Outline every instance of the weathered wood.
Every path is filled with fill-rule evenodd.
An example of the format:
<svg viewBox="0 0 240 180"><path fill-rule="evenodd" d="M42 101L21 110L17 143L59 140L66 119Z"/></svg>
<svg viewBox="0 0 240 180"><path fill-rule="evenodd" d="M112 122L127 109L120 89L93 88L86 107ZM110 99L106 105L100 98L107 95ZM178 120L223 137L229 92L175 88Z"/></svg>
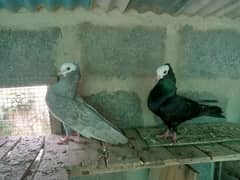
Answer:
<svg viewBox="0 0 240 180"><path fill-rule="evenodd" d="M177 160L180 164L188 164L197 163L206 162L210 161L210 157L203 152L193 146L178 146L176 147L168 147L166 148L169 152L173 153L172 154Z"/></svg>
<svg viewBox="0 0 240 180"><path fill-rule="evenodd" d="M147 145L139 135L137 131L134 129L127 129L125 130L124 131L124 132L128 138L129 142L129 145L130 143L133 147L134 148L138 151L140 151L148 149L148 146Z"/></svg>
<svg viewBox="0 0 240 180"><path fill-rule="evenodd" d="M235 141L240 141L240 125L238 125L230 123L216 123L212 124L208 123L203 123L205 124L185 124L179 127L178 130L178 139L177 143L172 143L171 141L164 139L160 137L160 133L164 130L164 127L150 128L138 128L137 130L141 137L141 138L145 140L146 144L150 147L172 146L192 145L199 144L205 144L222 142Z"/></svg>
<svg viewBox="0 0 240 180"><path fill-rule="evenodd" d="M43 155L43 151L44 153L43 149L41 149L38 155L35 159L34 161L29 168L27 173L25 175L23 179L21 180L33 180L34 177L40 165L41 160Z"/></svg>
<svg viewBox="0 0 240 180"><path fill-rule="evenodd" d="M8 137L4 136L0 136L0 148L2 146L8 141Z"/></svg>
<svg viewBox="0 0 240 180"><path fill-rule="evenodd" d="M152 149L142 151L139 155L141 159L144 163L145 166L150 167L163 166L167 166L179 164L175 156L169 152L166 148L161 147L159 148L150 148Z"/></svg>
<svg viewBox="0 0 240 180"><path fill-rule="evenodd" d="M89 139L87 143L80 144L72 143L69 146L67 153L68 158L65 164L65 166L68 170L69 176L77 176L91 174L104 173L106 170L106 166L105 166L102 147L99 141L93 139Z"/></svg>
<svg viewBox="0 0 240 180"><path fill-rule="evenodd" d="M22 179L26 174L27 173L29 168L34 160L38 154L43 145L43 138L41 137L25 137L21 139L21 140L14 148L11 152L0 161L0 173L2 177L2 178L18 180Z"/></svg>
<svg viewBox="0 0 240 180"><path fill-rule="evenodd" d="M0 160L1 160L6 156L8 152L12 150L17 144L20 140L22 138L20 137L12 137L8 138L7 142L3 144L0 148Z"/></svg>
<svg viewBox="0 0 240 180"><path fill-rule="evenodd" d="M239 152L240 154L240 143L238 142L223 142L225 143L220 143L221 145L230 149L236 152Z"/></svg>
<svg viewBox="0 0 240 180"><path fill-rule="evenodd" d="M215 143L216 144L200 145L195 146L200 150L206 154L210 157L212 161L222 161L233 160L240 159L240 153L237 152L230 149L219 144Z"/></svg>
<svg viewBox="0 0 240 180"><path fill-rule="evenodd" d="M122 145L117 145L119 146L114 145L106 144L103 143L104 148L102 149L106 149L106 153L108 157L105 157L105 162L104 167L106 164L107 168L106 170L109 172L114 171L122 171L132 169L136 169L142 166L143 166L143 162L139 159L137 151L134 151L128 144Z"/></svg>
<svg viewBox="0 0 240 180"><path fill-rule="evenodd" d="M149 175L149 179L147 180L197 180L197 177L198 173L191 168L187 167L189 166L181 165L174 165L176 166L171 166L163 168L156 168L150 169Z"/></svg>
<svg viewBox="0 0 240 180"><path fill-rule="evenodd" d="M40 180L44 179L55 180L67 180L68 178L67 172L66 171L63 167L66 160L65 153L67 152L68 146L62 145L57 145L58 139L59 141L60 136L58 136L52 135L45 138L44 153L43 158L42 156L42 161L34 177L34 180Z"/></svg>

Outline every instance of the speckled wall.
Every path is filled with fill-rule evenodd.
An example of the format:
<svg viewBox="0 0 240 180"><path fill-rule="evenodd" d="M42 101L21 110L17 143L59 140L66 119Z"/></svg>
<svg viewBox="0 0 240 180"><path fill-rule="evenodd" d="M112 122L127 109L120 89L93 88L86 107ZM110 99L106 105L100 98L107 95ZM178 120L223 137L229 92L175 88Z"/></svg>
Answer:
<svg viewBox="0 0 240 180"><path fill-rule="evenodd" d="M54 13L44 11L36 14L27 12L19 14L0 12L0 25L1 29L0 40L0 52L1 56L0 65L1 77L0 86L11 84L18 84L18 75L22 74L24 78L29 77L28 81L22 81L27 85L36 83L35 78L41 79L40 83L49 83L49 77L56 74L56 70L63 62L72 61L80 65L82 76L79 86L79 93L92 105L101 112L110 120L122 128L144 126L152 126L159 123L146 106L146 100L149 92L155 81L155 70L160 64L168 62L172 64L177 78L177 85L179 93L195 99L218 99L220 104L226 113L228 121L240 122L240 96L239 92L240 84L240 70L239 66L240 62L239 50L240 40L240 25L233 21L222 19L207 19L196 17L173 17L165 15L156 15L152 13L140 14L136 12L131 12L123 14L113 11L108 14L99 11L93 12L83 10L67 11L61 10ZM217 119L209 118L198 118L191 122L217 121ZM208 175L213 172L210 170Z"/></svg>
<svg viewBox="0 0 240 180"><path fill-rule="evenodd" d="M54 65L55 57L56 57L54 49L55 49L57 43L57 39L61 36L60 28L47 28L42 30L32 31L26 30L4 29L0 29L0 53L1 57L0 66L0 72L2 72L0 78L0 86L3 87L21 86L25 86L33 84L38 84L44 82L48 82L56 73Z"/></svg>

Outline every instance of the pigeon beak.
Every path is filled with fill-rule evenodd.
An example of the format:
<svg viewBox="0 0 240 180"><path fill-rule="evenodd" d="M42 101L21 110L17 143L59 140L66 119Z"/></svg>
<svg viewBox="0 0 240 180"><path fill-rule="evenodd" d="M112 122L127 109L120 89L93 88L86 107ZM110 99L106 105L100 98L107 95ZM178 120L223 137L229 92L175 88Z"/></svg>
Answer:
<svg viewBox="0 0 240 180"><path fill-rule="evenodd" d="M58 72L57 75L60 76L62 75L62 72Z"/></svg>
<svg viewBox="0 0 240 180"><path fill-rule="evenodd" d="M64 72L60 71L56 74L59 76L64 76L66 74Z"/></svg>

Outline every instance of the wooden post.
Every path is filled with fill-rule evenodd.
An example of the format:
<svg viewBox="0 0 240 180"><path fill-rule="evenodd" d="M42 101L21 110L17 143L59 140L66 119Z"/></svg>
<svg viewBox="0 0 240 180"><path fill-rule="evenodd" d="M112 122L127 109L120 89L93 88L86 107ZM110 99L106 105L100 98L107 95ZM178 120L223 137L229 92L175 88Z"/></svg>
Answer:
<svg viewBox="0 0 240 180"><path fill-rule="evenodd" d="M216 161L215 166L214 170L215 168L214 175L214 180L221 180L222 178L222 162L217 162Z"/></svg>

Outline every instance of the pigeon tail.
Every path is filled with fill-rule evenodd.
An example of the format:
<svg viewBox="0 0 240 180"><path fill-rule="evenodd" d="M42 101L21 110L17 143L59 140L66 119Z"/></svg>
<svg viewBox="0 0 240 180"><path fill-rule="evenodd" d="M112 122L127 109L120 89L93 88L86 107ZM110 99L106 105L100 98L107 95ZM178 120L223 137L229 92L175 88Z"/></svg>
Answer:
<svg viewBox="0 0 240 180"><path fill-rule="evenodd" d="M214 117L225 118L225 115L224 117L223 112L221 108L217 106L213 106L205 105L201 104L200 107L201 107L201 111L200 114L204 116L209 116Z"/></svg>

